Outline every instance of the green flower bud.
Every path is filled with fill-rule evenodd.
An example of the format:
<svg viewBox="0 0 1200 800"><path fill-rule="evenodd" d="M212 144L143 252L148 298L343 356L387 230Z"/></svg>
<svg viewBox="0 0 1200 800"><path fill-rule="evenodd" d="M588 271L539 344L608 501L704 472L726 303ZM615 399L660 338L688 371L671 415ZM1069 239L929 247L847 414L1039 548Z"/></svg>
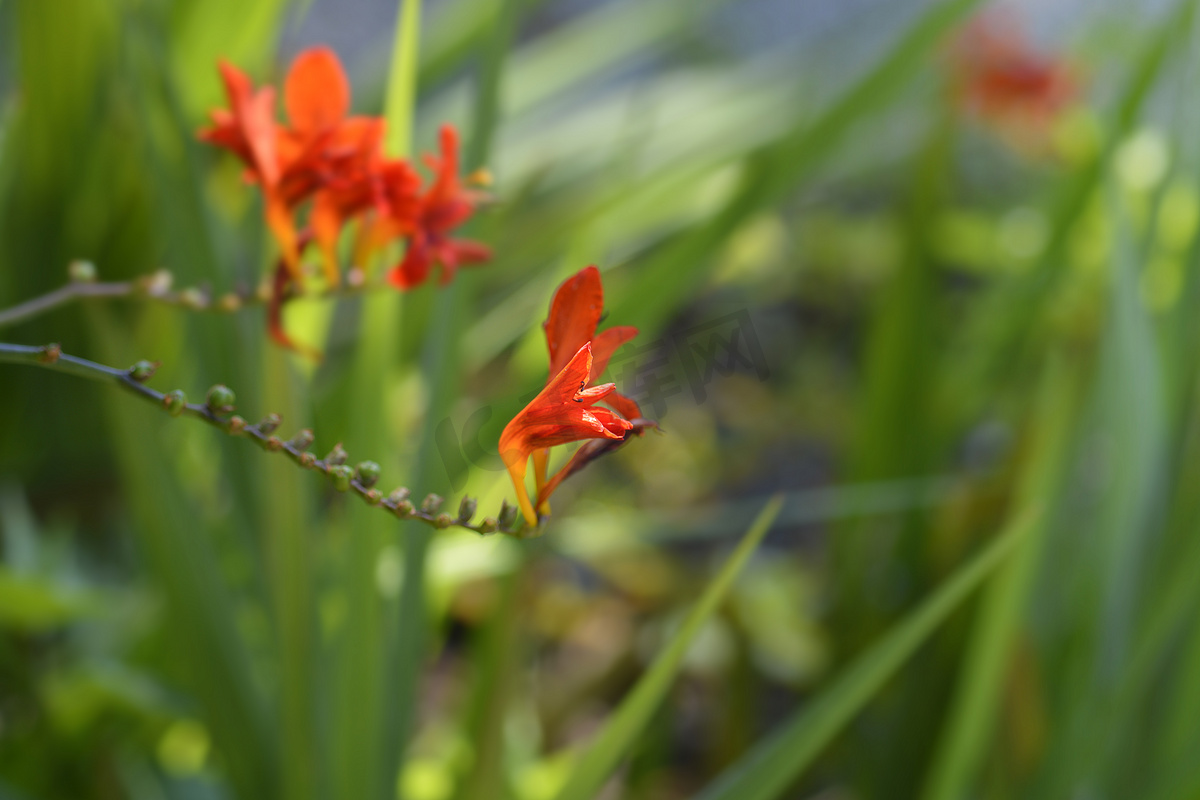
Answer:
<svg viewBox="0 0 1200 800"><path fill-rule="evenodd" d="M96 281L97 276L97 272L93 263L85 260L74 260L68 264L68 278L73 283L92 283Z"/></svg>
<svg viewBox="0 0 1200 800"><path fill-rule="evenodd" d="M234 408L236 400L235 395L231 389L224 385L218 384L211 387L208 391L206 397L206 405L211 412L218 414L230 413Z"/></svg>
<svg viewBox="0 0 1200 800"><path fill-rule="evenodd" d="M348 458L348 454L343 447L341 443L337 443L324 460L328 466L337 466L345 464Z"/></svg>
<svg viewBox="0 0 1200 800"><path fill-rule="evenodd" d="M515 523L518 511L517 507L510 505L506 499L504 499L498 515L498 523L501 530L511 530Z"/></svg>
<svg viewBox="0 0 1200 800"><path fill-rule="evenodd" d="M134 380L138 382L144 382L154 375L161 362L153 362L146 360L140 360L133 365L129 370L128 374Z"/></svg>
<svg viewBox="0 0 1200 800"><path fill-rule="evenodd" d="M281 417L276 413L270 413L261 420L256 426L258 430L265 434L271 434L275 432L281 423Z"/></svg>
<svg viewBox="0 0 1200 800"><path fill-rule="evenodd" d="M238 415L232 415L227 421L228 430L230 434L237 435L243 432L246 426L246 420L242 417Z"/></svg>
<svg viewBox="0 0 1200 800"><path fill-rule="evenodd" d="M410 518L414 514L415 509L412 503L407 500L401 500L394 505L394 512L399 518L404 519Z"/></svg>
<svg viewBox="0 0 1200 800"><path fill-rule="evenodd" d="M171 416L177 417L181 415L187 403L186 394L181 390L174 390L164 395L163 402L164 407Z"/></svg>
<svg viewBox="0 0 1200 800"><path fill-rule="evenodd" d="M406 487L398 487L390 493L388 500L395 504L397 504L408 499L411 494L410 490Z"/></svg>
<svg viewBox="0 0 1200 800"><path fill-rule="evenodd" d="M296 433L288 443L291 447L299 451L304 451L311 447L314 441L314 432L310 429L302 429Z"/></svg>
<svg viewBox="0 0 1200 800"><path fill-rule="evenodd" d="M359 482L365 487L369 488L375 486L379 479L381 470L379 463L371 461L363 461L358 464L355 469L355 475Z"/></svg>
<svg viewBox="0 0 1200 800"><path fill-rule="evenodd" d="M299 456L299 463L304 467L310 469L315 466L316 458L312 453L304 452Z"/></svg>
<svg viewBox="0 0 1200 800"><path fill-rule="evenodd" d="M374 506L380 504L382 500L382 495L378 490L372 489L363 495L365 501L370 505Z"/></svg>
<svg viewBox="0 0 1200 800"><path fill-rule="evenodd" d="M435 527L439 529L445 529L454 524L454 521L449 514L443 513L438 515L434 520Z"/></svg>
<svg viewBox="0 0 1200 800"><path fill-rule="evenodd" d="M277 452L283 449L283 442L278 436L269 436L263 443L263 445L268 452Z"/></svg>
<svg viewBox="0 0 1200 800"><path fill-rule="evenodd" d="M458 520L464 523L469 523L476 513L477 507L477 500L465 495L460 503L458 514Z"/></svg>
<svg viewBox="0 0 1200 800"><path fill-rule="evenodd" d="M200 290L194 287L189 287L180 291L179 296L179 303L186 308L193 309L202 309L206 307L208 302L204 293Z"/></svg>
<svg viewBox="0 0 1200 800"><path fill-rule="evenodd" d="M434 493L430 493L422 502L421 509L425 514L432 514L436 513L444 501L442 497Z"/></svg>
<svg viewBox="0 0 1200 800"><path fill-rule="evenodd" d="M350 467L343 465L334 465L329 467L328 472L333 481L335 488L339 491L344 492L349 490L353 473Z"/></svg>
<svg viewBox="0 0 1200 800"><path fill-rule="evenodd" d="M39 362L45 364L52 364L56 363L61 355L61 346L57 343L51 343L42 347L37 357Z"/></svg>
<svg viewBox="0 0 1200 800"><path fill-rule="evenodd" d="M481 534L487 534L494 533L498 528L498 524L497 520L491 517L487 517L479 524L478 529Z"/></svg>

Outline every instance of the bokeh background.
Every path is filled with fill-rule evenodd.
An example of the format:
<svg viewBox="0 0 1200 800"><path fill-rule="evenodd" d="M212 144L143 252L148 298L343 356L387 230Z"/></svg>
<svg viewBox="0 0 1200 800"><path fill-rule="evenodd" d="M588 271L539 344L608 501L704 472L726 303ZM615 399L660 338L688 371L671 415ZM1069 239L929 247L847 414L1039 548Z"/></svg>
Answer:
<svg viewBox="0 0 1200 800"><path fill-rule="evenodd" d="M439 0L422 5L413 148L432 151L438 124L454 122L469 142L467 168L490 167L493 199L470 225L497 256L446 288L289 304L287 328L327 354L319 365L268 344L261 307L218 315L136 300L82 301L0 331L4 342L42 344L116 366L161 359L153 385L199 397L214 382L234 387L242 415L283 414L285 435L311 425L322 454L335 444L383 464L385 485L477 497L486 514L512 493L494 451L501 428L546 378L541 322L555 286L589 262L604 269L608 325L637 325L642 333L608 373L663 426L563 485L544 537L527 540L430 529L388 518L286 462L189 420L174 420L112 387L25 366L0 363L0 798L367 798L543 800L593 796L573 783L604 741L619 750L603 798L1200 797L1200 446L1196 397L1200 343L1200 190L1195 3L719 0ZM230 157L198 143L194 133L223 99L215 62L225 57L262 82L279 82L296 51L328 43L349 68L356 112L381 112L394 53L398 3L321 0L0 0L0 308L62 286L71 260L89 259L107 281L169 269L177 285L218 293L256 286L274 259L257 198ZM1028 58L1013 69L1063 69L1070 87L1045 110L1034 79L999 93L971 81L979 52L954 48L974 19ZM673 679L644 688L755 516L777 492L784 502L766 538L699 624ZM613 720L637 706L645 721L614 733Z"/></svg>

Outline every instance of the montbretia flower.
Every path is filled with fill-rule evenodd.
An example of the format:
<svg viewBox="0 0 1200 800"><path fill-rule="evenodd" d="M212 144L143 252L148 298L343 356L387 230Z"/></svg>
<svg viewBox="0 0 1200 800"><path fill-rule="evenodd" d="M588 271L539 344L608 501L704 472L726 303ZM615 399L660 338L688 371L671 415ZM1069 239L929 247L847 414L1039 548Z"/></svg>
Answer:
<svg viewBox="0 0 1200 800"><path fill-rule="evenodd" d="M548 346L551 378L543 392L509 423L501 437L500 450L512 478L524 518L532 526L550 513L548 500L559 484L595 459L618 448L634 436L641 436L647 428L657 428L657 423L642 418L637 402L616 392L614 383L595 385L617 348L638 334L635 326L618 326L595 333L604 313L603 290L598 268L590 265L561 284L552 298L549 315L543 326ZM576 441L585 442L553 477L548 477L549 447ZM533 459L537 495L534 504L529 501L524 482L528 460ZM583 424L548 426L542 421L559 413ZM613 411L594 407L602 401Z"/></svg>
<svg viewBox="0 0 1200 800"><path fill-rule="evenodd" d="M404 258L389 274L389 280L399 288L406 289L422 284L435 264L442 268L440 283L444 285L452 280L459 266L481 263L491 257L490 248L478 242L451 238L450 233L464 223L472 214L482 195L464 187L459 178L459 144L457 131L447 124L440 131L441 156L425 155L425 162L434 174L431 186L416 202L414 218L400 221L408 226L408 247Z"/></svg>
<svg viewBox="0 0 1200 800"><path fill-rule="evenodd" d="M631 422L606 409L596 408L595 404L615 392L615 384L590 386L593 366L592 346L586 342L532 401L508 423L500 437L499 452L512 478L520 509L530 527L537 527L538 518L525 487L525 476L529 458L536 451L562 444L591 439L623 440L633 426Z"/></svg>
<svg viewBox="0 0 1200 800"><path fill-rule="evenodd" d="M421 177L407 160L384 156L384 120L376 116L350 116L350 86L339 59L329 48L318 47L302 52L291 65L283 87L287 124L275 120L276 94L272 87L254 88L249 78L229 63L219 64L230 108L212 111L212 125L200 132L200 138L234 153L246 166L246 179L262 189L267 226L279 245L283 270L272 273L272 300L268 315L270 337L294 349L282 327L282 304L302 292L304 273L301 260L310 242L319 250L326 280L331 286L340 283L337 247L347 222L358 222L353 264L366 269L372 255L392 242L404 241L406 248L402 261L389 273L390 283L404 290L424 282L434 264L442 267L441 283L449 283L459 265L479 263L490 258L490 250L481 243L451 238L451 233L469 219L482 197L459 181L458 133L448 125L440 131L441 155L425 157L434 174L429 189L423 192ZM307 207L307 220L297 219Z"/></svg>
<svg viewBox="0 0 1200 800"><path fill-rule="evenodd" d="M992 16L980 18L967 25L952 46L950 67L957 101L968 112L993 125L1001 132L1017 139L1017 144L1036 145L1050 123L1078 94L1078 82L1071 67L1061 58L1036 52L1015 24Z"/></svg>

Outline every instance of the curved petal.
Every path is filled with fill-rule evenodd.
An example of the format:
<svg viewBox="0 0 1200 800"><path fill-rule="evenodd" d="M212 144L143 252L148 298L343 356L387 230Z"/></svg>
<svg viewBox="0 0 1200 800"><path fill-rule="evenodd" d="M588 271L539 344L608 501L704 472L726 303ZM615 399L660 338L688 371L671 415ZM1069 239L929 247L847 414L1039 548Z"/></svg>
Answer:
<svg viewBox="0 0 1200 800"><path fill-rule="evenodd" d="M594 380L603 374L613 353L623 344L633 339L638 333L638 329L633 326L617 326L608 329L595 336L592 340L593 363L592 374Z"/></svg>
<svg viewBox="0 0 1200 800"><path fill-rule="evenodd" d="M303 133L316 133L334 126L346 116L350 105L350 86L340 62L334 51L326 47L318 47L303 51L293 61L286 79L285 90L285 104L289 118L294 128Z"/></svg>
<svg viewBox="0 0 1200 800"><path fill-rule="evenodd" d="M547 341L550 360L550 374L559 372L582 345L592 340L603 311L603 292L599 270L594 266L588 266L561 284L553 296L548 317L543 325Z"/></svg>

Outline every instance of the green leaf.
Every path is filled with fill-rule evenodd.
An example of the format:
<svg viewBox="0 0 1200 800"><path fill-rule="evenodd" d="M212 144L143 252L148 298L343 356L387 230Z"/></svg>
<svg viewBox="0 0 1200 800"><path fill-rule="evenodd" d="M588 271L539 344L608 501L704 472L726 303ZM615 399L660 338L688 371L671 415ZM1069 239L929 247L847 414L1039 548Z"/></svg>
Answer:
<svg viewBox="0 0 1200 800"><path fill-rule="evenodd" d="M624 755L628 752L670 688L692 641L718 608L749 558L773 523L782 506L782 497L776 496L770 500L757 517L721 571L709 586L676 635L626 698L576 764L567 783L558 795L558 800L582 800L593 797Z"/></svg>
<svg viewBox="0 0 1200 800"><path fill-rule="evenodd" d="M737 762L698 796L697 800L767 800L781 796L853 717L945 619L961 605L971 593L1003 563L1038 518L1038 513L1028 511L1013 520L1008 529L963 567L879 642L843 671L825 693L794 716Z"/></svg>

